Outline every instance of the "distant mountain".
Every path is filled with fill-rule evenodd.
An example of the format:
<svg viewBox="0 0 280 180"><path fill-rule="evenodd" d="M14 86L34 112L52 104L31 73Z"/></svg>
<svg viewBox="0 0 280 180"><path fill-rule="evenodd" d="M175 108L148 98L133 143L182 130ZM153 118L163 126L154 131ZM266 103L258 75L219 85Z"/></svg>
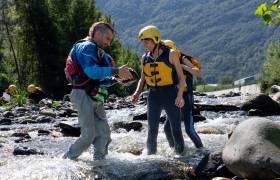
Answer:
<svg viewBox="0 0 280 180"><path fill-rule="evenodd" d="M104 12L112 17L121 39L125 46L137 50L141 55L144 51L137 39L138 31L146 25L153 24L159 27L164 39L172 39L180 49L200 59L202 63L204 78L207 82L216 82L226 78L233 80L243 77L259 73L265 59L266 47L271 40L280 39L280 33L279 29L265 26L261 18L254 16L255 8L265 0L252 0L248 1L242 0L229 0L225 1L217 0L156 0L152 1L148 0L96 0L97 6Z"/></svg>

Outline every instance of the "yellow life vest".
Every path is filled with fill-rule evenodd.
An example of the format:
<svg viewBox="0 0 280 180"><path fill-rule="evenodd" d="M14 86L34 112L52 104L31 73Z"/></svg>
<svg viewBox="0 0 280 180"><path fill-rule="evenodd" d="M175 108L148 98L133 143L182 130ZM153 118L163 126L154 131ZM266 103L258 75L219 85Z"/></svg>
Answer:
<svg viewBox="0 0 280 180"><path fill-rule="evenodd" d="M169 86L172 85L177 84L178 80L178 79L174 65L172 65L169 61L169 54L170 50L167 48L163 47L162 49L163 51L161 55L160 55L155 59L152 57L150 52L147 53L144 58L143 63L143 71L145 76L145 80L148 86L155 87Z"/></svg>

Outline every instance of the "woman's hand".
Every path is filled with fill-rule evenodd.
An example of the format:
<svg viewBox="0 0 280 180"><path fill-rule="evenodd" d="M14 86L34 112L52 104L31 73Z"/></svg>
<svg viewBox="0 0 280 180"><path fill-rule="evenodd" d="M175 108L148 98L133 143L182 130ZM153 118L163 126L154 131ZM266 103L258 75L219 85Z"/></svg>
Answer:
<svg viewBox="0 0 280 180"><path fill-rule="evenodd" d="M183 97L178 95L177 96L175 101L175 105L180 108L182 108L183 107L185 103Z"/></svg>
<svg viewBox="0 0 280 180"><path fill-rule="evenodd" d="M138 101L140 94L140 93L135 92L131 97L131 101L133 105L134 104Z"/></svg>

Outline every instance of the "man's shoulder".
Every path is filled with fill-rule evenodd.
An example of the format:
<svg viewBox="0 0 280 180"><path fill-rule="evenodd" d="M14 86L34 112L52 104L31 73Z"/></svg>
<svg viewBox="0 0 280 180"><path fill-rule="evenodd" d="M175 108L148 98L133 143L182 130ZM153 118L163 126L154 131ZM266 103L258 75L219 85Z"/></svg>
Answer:
<svg viewBox="0 0 280 180"><path fill-rule="evenodd" d="M74 48L74 52L78 53L78 54L82 53L83 54L89 54L93 55L97 53L97 46L94 42L88 41L81 41L83 42L76 43L75 47Z"/></svg>
<svg viewBox="0 0 280 180"><path fill-rule="evenodd" d="M97 48L97 46L94 42L86 40L82 41L81 41L77 43L76 42L76 46L82 48Z"/></svg>

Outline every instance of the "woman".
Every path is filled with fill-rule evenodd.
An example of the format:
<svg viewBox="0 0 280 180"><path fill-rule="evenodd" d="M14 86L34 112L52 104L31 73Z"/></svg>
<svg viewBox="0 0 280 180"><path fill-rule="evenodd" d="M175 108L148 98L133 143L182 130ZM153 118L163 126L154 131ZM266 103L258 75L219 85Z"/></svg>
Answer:
<svg viewBox="0 0 280 180"><path fill-rule="evenodd" d="M141 65L142 70L140 79L136 90L132 97L132 103L136 103L145 84L149 87L148 100L148 127L147 150L148 155L157 153L157 139L161 110L165 110L169 120L165 123L170 123L172 137L174 141L174 149L176 154L181 154L184 150L184 142L181 130L181 108L184 105L183 92L185 85L183 72L178 59L174 50L168 48L161 43L161 37L159 29L155 26L151 25L145 27L140 30L138 37L143 45L148 51L142 56Z"/></svg>

